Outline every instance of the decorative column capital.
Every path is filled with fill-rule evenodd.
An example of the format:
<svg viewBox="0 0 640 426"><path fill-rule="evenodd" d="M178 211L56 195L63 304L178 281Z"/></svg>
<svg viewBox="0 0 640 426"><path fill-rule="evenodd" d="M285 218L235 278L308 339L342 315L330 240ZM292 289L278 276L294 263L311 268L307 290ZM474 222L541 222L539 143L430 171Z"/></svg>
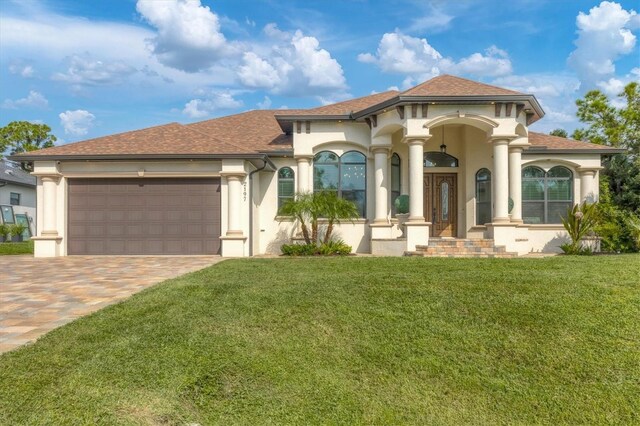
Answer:
<svg viewBox="0 0 640 426"><path fill-rule="evenodd" d="M432 136L433 135L431 135L407 135L402 138L402 142L406 143L411 146L412 145L424 145L428 139L429 140Z"/></svg>
<svg viewBox="0 0 640 426"><path fill-rule="evenodd" d="M301 155L294 155L294 159L298 162L305 162L303 161L310 162L313 158L314 156L309 154L305 154Z"/></svg>
<svg viewBox="0 0 640 426"><path fill-rule="evenodd" d="M374 154L379 153L383 153L387 154L391 151L392 145L371 145L370 147L370 151Z"/></svg>
<svg viewBox="0 0 640 426"><path fill-rule="evenodd" d="M519 145L514 145L516 146L509 145L509 153L522 153L524 148L523 146Z"/></svg>
<svg viewBox="0 0 640 426"><path fill-rule="evenodd" d="M598 166L596 167L578 167L577 169L578 173L582 176L590 176L595 177L595 176L598 171L603 169L603 167Z"/></svg>
<svg viewBox="0 0 640 426"><path fill-rule="evenodd" d="M240 181L244 179L244 177L248 174L245 172L239 172L241 171L234 172L226 171L228 172L223 171L221 173L220 171L220 176L226 177L228 181Z"/></svg>
<svg viewBox="0 0 640 426"><path fill-rule="evenodd" d="M488 142L492 143L495 145L499 145L506 144L521 136L513 134L515 135L492 135L488 138Z"/></svg>
<svg viewBox="0 0 640 426"><path fill-rule="evenodd" d="M41 178L43 182L53 182L57 184L60 179L62 176L61 174L45 173L39 173L35 172L30 174Z"/></svg>

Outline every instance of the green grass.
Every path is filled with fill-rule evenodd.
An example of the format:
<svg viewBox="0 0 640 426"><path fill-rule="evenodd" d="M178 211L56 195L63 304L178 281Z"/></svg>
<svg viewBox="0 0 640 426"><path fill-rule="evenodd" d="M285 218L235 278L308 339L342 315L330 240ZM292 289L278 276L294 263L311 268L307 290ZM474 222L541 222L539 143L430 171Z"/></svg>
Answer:
<svg viewBox="0 0 640 426"><path fill-rule="evenodd" d="M234 260L157 285L125 301L51 332L34 344L0 356L0 424L371 424L640 424L640 255L533 259L459 259L381 258L279 259Z"/></svg>
<svg viewBox="0 0 640 426"><path fill-rule="evenodd" d="M33 241L27 241L23 242L0 242L0 256L5 255L14 255L33 254Z"/></svg>

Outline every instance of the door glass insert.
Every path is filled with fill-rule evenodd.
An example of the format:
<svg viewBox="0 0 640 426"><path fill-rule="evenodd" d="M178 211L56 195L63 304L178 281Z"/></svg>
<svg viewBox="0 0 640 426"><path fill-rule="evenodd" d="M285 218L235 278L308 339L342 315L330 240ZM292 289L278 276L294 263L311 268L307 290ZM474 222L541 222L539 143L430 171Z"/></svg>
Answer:
<svg viewBox="0 0 640 426"><path fill-rule="evenodd" d="M449 195L449 186L447 182L442 182L441 187L441 209L442 221L448 221L449 211L449 201L448 203Z"/></svg>

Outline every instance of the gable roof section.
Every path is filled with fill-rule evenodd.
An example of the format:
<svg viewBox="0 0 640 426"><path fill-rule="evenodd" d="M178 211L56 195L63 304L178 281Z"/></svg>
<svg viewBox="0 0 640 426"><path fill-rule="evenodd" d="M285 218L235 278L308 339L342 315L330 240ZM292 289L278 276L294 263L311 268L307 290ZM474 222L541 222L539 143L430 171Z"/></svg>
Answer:
<svg viewBox="0 0 640 426"><path fill-rule="evenodd" d="M528 140L531 146L524 150L529 153L535 153L552 151L559 152L571 152L575 153L583 151L588 152L598 152L603 154L618 153L624 152L623 149L614 148L610 146L596 144L535 132L529 132L528 136Z"/></svg>
<svg viewBox="0 0 640 426"><path fill-rule="evenodd" d="M498 87L451 75L441 75L426 81L401 93L401 96L445 96L449 97L458 96L491 96L514 95L526 95L523 93Z"/></svg>
<svg viewBox="0 0 640 426"><path fill-rule="evenodd" d="M73 156L101 156L120 155L124 156L165 155L204 155L218 153L240 154L255 152L253 149L225 141L218 140L212 135L208 135L177 123L170 123L165 125L111 135L44 149L15 156L16 160L22 157Z"/></svg>
<svg viewBox="0 0 640 426"><path fill-rule="evenodd" d="M283 112L290 112L295 113L303 110L255 110L237 114L203 121L186 125L186 127L230 144L240 145L255 152L270 152L282 150L290 150L292 146L292 136L284 133L273 115Z"/></svg>
<svg viewBox="0 0 640 426"><path fill-rule="evenodd" d="M369 108L396 97L401 93L393 89L385 92L369 95L315 108L300 110L293 112L289 110L283 110L275 112L277 116L338 116L342 116L349 117L351 113L363 110Z"/></svg>
<svg viewBox="0 0 640 426"><path fill-rule="evenodd" d="M0 159L0 183L6 182L25 186L36 187L36 178L28 173L19 168L17 165L11 165L6 161Z"/></svg>

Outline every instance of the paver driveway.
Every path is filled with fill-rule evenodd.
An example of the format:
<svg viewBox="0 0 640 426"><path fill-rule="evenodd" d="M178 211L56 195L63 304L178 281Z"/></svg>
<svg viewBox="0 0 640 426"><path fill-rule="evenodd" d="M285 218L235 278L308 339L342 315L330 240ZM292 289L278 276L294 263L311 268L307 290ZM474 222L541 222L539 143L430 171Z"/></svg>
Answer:
<svg viewBox="0 0 640 426"><path fill-rule="evenodd" d="M206 267L222 260L220 257L92 257L34 258L30 256L0 256L0 354L36 339L50 330L123 299L158 282Z"/></svg>

